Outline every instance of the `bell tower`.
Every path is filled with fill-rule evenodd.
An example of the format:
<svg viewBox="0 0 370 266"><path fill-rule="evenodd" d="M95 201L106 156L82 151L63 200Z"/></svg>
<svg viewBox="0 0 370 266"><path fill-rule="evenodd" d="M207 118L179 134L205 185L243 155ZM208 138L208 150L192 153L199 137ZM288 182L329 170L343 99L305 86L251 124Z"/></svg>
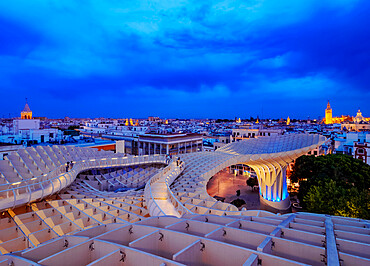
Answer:
<svg viewBox="0 0 370 266"><path fill-rule="evenodd" d="M32 119L32 112L28 104L27 99L26 97L26 103L24 108L21 113L21 119Z"/></svg>
<svg viewBox="0 0 370 266"><path fill-rule="evenodd" d="M332 118L332 109L330 105L329 100L327 106L327 107L325 111L325 124L331 124L333 123Z"/></svg>

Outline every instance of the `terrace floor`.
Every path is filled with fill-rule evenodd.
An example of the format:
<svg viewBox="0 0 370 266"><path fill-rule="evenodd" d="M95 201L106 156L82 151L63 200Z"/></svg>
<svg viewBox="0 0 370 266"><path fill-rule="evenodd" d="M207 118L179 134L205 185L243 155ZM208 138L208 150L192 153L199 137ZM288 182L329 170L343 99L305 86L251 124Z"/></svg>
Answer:
<svg viewBox="0 0 370 266"><path fill-rule="evenodd" d="M240 175L236 176L225 171L223 171L218 173L208 181L207 190L208 194L212 197L217 196L225 198L224 202L229 203L235 199L239 198L244 200L247 203L241 207L247 207L247 210L256 210L260 209L259 191L255 188L254 192L246 183L247 177ZM240 189L240 197L236 196L236 191Z"/></svg>

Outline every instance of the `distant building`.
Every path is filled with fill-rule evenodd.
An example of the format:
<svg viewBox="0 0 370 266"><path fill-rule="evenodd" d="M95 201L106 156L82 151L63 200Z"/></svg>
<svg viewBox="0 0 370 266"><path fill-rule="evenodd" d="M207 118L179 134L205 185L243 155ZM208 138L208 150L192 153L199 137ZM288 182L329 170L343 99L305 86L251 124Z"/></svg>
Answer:
<svg viewBox="0 0 370 266"><path fill-rule="evenodd" d="M360 110L358 110L356 117L353 118L353 122L345 122L341 124L341 130L354 131L358 132L363 131L370 131L370 119L368 118L363 117L363 116Z"/></svg>
<svg viewBox="0 0 370 266"><path fill-rule="evenodd" d="M216 141L213 144L214 151L221 147L226 145L232 142L232 140L231 135L227 135L229 136L218 136Z"/></svg>
<svg viewBox="0 0 370 266"><path fill-rule="evenodd" d="M194 152L198 152L203 150L203 139L202 135L193 133L167 134L151 134L147 133L139 136L138 139L133 142L132 154L139 155L166 154L175 155Z"/></svg>
<svg viewBox="0 0 370 266"><path fill-rule="evenodd" d="M282 129L276 129L264 128L258 127L260 128L240 129L232 129L232 140L233 142L238 141L245 139L262 137L269 136L275 136L282 135L283 131Z"/></svg>
<svg viewBox="0 0 370 266"><path fill-rule="evenodd" d="M355 158L359 159L368 164L370 164L370 132L351 132L341 135L334 139L335 143L335 153L346 154L354 157Z"/></svg>
<svg viewBox="0 0 370 266"><path fill-rule="evenodd" d="M333 123L332 118L332 109L328 100L326 111L325 109L325 124L331 124Z"/></svg>
<svg viewBox="0 0 370 266"><path fill-rule="evenodd" d="M370 123L362 121L358 123L352 122L346 122L341 124L341 130L344 130L357 132L366 131L370 131Z"/></svg>
<svg viewBox="0 0 370 266"><path fill-rule="evenodd" d="M358 141L354 142L354 158L362 160L365 164L366 163L370 165L370 137L367 141L361 142Z"/></svg>
<svg viewBox="0 0 370 266"><path fill-rule="evenodd" d="M359 109L356 116L357 117L353 117L348 115L342 115L339 117L333 117L332 114L332 109L329 102L328 100L327 108L325 110L325 118L323 118L322 122L326 124L344 123L344 122L348 123L353 122L358 123L362 121L362 122L366 122L370 121L370 118L366 118L362 116L362 114Z"/></svg>
<svg viewBox="0 0 370 266"><path fill-rule="evenodd" d="M40 120L36 119L17 119L13 120L13 126L14 134L20 134L25 130L31 130L40 129Z"/></svg>
<svg viewBox="0 0 370 266"><path fill-rule="evenodd" d="M26 103L24 108L21 112L21 119L13 119L13 125L12 132L10 131L6 134L1 135L0 141L5 143L24 144L33 144L47 142L52 141L56 141L62 138L62 132L57 129L53 128L43 129L40 128L40 119L33 119L31 110L27 102Z"/></svg>
<svg viewBox="0 0 370 266"><path fill-rule="evenodd" d="M199 134L193 133L181 133L165 134L153 133L133 132L130 134L114 134L102 134L101 137L105 139L118 140L124 140L124 149L125 153L135 155L142 155L165 154L175 155L188 153L195 152L203 151L203 136Z"/></svg>
<svg viewBox="0 0 370 266"><path fill-rule="evenodd" d="M359 110L361 109L359 109L356 115L356 117L354 117L353 121L356 123L365 122L369 120L367 119L362 116L362 112Z"/></svg>
<svg viewBox="0 0 370 266"><path fill-rule="evenodd" d="M24 108L21 113L21 119L32 119L32 112L28 104L27 100L26 99L26 103Z"/></svg>
<svg viewBox="0 0 370 266"><path fill-rule="evenodd" d="M154 117L150 116L148 117L148 121L153 122L157 122L162 120L158 117Z"/></svg>

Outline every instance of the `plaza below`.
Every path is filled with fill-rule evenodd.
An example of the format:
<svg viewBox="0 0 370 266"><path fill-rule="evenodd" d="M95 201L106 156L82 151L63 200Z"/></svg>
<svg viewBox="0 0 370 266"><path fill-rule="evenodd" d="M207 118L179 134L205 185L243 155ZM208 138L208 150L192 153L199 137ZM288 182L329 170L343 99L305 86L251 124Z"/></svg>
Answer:
<svg viewBox="0 0 370 266"><path fill-rule="evenodd" d="M224 203L231 203L233 200L240 199L244 200L246 202L239 209L245 208L248 210L260 210L260 200L259 191L257 186L252 189L251 187L246 184L247 176L240 175L236 175L228 173L226 169L217 174L211 178L207 184L207 193L212 197L219 199L224 198ZM241 195L237 196L237 190L240 190L240 194Z"/></svg>

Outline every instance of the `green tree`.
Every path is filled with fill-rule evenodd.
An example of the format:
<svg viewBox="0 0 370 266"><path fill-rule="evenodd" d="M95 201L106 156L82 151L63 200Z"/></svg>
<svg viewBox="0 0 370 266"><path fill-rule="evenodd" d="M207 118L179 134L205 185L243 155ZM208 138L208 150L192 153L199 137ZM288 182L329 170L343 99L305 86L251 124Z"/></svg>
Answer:
<svg viewBox="0 0 370 266"><path fill-rule="evenodd" d="M242 199L238 198L234 200L230 203L233 205L237 207L238 208L247 203Z"/></svg>
<svg viewBox="0 0 370 266"><path fill-rule="evenodd" d="M362 218L369 219L369 198L370 166L359 160L346 155L334 154L336 155L317 156L305 156L299 157L296 161L291 178L293 182L299 182L300 186L298 196L301 202L302 207L311 212Z"/></svg>
<svg viewBox="0 0 370 266"><path fill-rule="evenodd" d="M251 187L252 190L254 186L258 186L258 181L256 177L249 177L251 178L247 179L246 184Z"/></svg>

